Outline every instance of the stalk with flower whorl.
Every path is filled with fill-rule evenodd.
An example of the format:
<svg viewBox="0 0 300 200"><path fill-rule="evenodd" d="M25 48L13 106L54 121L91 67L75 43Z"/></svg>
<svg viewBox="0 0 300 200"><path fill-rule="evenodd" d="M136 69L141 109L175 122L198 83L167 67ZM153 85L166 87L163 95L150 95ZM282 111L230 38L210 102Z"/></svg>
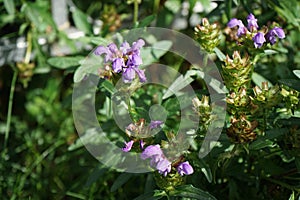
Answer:
<svg viewBox="0 0 300 200"><path fill-rule="evenodd" d="M249 37L252 39L255 48L261 48L264 44L269 42L271 45L275 44L276 40L276 36L277 37L281 39L285 38L285 34L282 28L278 27L276 27L267 32L259 31L258 30L259 27L257 23L257 19L255 17L251 12L247 17L247 28L246 28L241 20L234 18L229 21L227 25L230 28L238 27L237 33L237 37L239 38L244 37Z"/></svg>
<svg viewBox="0 0 300 200"><path fill-rule="evenodd" d="M94 52L95 55L100 55L105 54L105 62L111 62L112 67L112 71L115 73L122 73L122 78L125 83L128 83L132 81L136 77L136 73L139 78L141 83L142 82L146 82L146 78L144 72L145 71L138 68L143 62L140 54L140 50L145 44L144 40L140 39L135 42L133 42L131 48L129 44L125 40L125 42L121 44L120 49L117 48L116 44L112 43L110 44L106 47L101 45L97 47L95 51Z"/></svg>
<svg viewBox="0 0 300 200"><path fill-rule="evenodd" d="M149 158L151 159L150 164L151 166L156 168L160 174L164 175L165 176L169 173L171 172L172 167L172 163L167 159L159 145L158 144L156 145L151 145L145 148L145 149L141 155L141 158L144 160ZM177 171L181 176L185 175L189 175L193 173L194 171L192 167L189 163L188 161L180 163L179 164L176 169L177 169Z"/></svg>

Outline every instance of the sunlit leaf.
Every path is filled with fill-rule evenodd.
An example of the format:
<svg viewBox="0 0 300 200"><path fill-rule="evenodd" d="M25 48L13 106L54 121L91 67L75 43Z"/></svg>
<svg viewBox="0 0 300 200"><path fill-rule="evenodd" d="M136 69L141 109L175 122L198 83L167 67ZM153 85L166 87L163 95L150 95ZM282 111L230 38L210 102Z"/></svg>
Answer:
<svg viewBox="0 0 300 200"><path fill-rule="evenodd" d="M81 30L86 34L90 34L92 33L92 29L91 25L88 21L88 19L87 15L77 8L75 8L72 13L72 16L76 27Z"/></svg>
<svg viewBox="0 0 300 200"><path fill-rule="evenodd" d="M293 70L293 72L300 80L300 70Z"/></svg>
<svg viewBox="0 0 300 200"><path fill-rule="evenodd" d="M261 87L262 82L268 82L268 86L270 87L274 86L273 85L271 82L261 75L255 72L253 72L252 77L253 82L258 86Z"/></svg>
<svg viewBox="0 0 300 200"><path fill-rule="evenodd" d="M15 13L15 7L14 0L3 0L4 5L6 10L10 15L14 15Z"/></svg>
<svg viewBox="0 0 300 200"><path fill-rule="evenodd" d="M156 15L150 15L144 18L144 19L139 22L137 28L141 28L149 26L154 20L156 17Z"/></svg>
<svg viewBox="0 0 300 200"><path fill-rule="evenodd" d="M47 60L48 63L54 67L60 69L66 69L71 67L75 67L80 65L80 61L85 58L82 56L71 56L69 57L52 57Z"/></svg>

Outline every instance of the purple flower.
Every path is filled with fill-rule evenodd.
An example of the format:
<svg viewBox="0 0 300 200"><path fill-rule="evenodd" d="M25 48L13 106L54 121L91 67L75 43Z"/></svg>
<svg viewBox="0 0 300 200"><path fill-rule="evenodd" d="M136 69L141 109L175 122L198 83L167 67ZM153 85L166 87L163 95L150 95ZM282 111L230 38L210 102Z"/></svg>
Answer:
<svg viewBox="0 0 300 200"><path fill-rule="evenodd" d="M157 128L160 127L161 124L162 126L163 122L162 121L156 120L155 121L151 121L149 127L151 129Z"/></svg>
<svg viewBox="0 0 300 200"><path fill-rule="evenodd" d="M171 162L169 160L165 159L162 159L157 163L156 168L161 175L162 173L165 177L171 170Z"/></svg>
<svg viewBox="0 0 300 200"><path fill-rule="evenodd" d="M140 54L140 50L145 44L144 40L140 39L135 42L133 42L131 48L130 46L126 41L121 44L120 49L118 49L116 45L113 43L109 44L107 47L102 46L98 46L95 51L94 54L96 55L100 55L105 54L105 62L109 62L109 60L112 64L112 70L116 73L121 73L122 71L122 78L125 83L129 83L130 82L135 78L137 73L140 80L140 82L146 82L146 77L144 73L144 70L138 69L139 65L143 64L142 59Z"/></svg>
<svg viewBox="0 0 300 200"><path fill-rule="evenodd" d="M143 149L144 149L145 142L142 140L140 140L140 148Z"/></svg>
<svg viewBox="0 0 300 200"><path fill-rule="evenodd" d="M171 163L164 155L160 147L160 145L151 145L147 147L144 150L141 155L141 159L145 160L146 159L151 158L150 164L151 166L156 168L161 175L162 173L165 177L171 170Z"/></svg>
<svg viewBox="0 0 300 200"><path fill-rule="evenodd" d="M146 82L146 80L147 80L145 75L144 70L138 69L136 67L135 71L137 74L140 80L140 82Z"/></svg>
<svg viewBox="0 0 300 200"><path fill-rule="evenodd" d="M122 149L123 152L129 152L131 149L133 145L134 141L132 140L128 142L124 142L125 145Z"/></svg>
<svg viewBox="0 0 300 200"><path fill-rule="evenodd" d="M105 58L105 62L111 61L112 63L112 68L114 72L119 73L125 65L124 64L123 56L122 52L118 50L117 46L113 43L111 43L106 47L102 46L98 46L95 51L95 55L99 55L106 54Z"/></svg>
<svg viewBox="0 0 300 200"><path fill-rule="evenodd" d="M163 153L160 147L160 145L151 145L147 147L146 147L144 151L142 152L141 157L144 160L148 158L152 158L157 156L160 157L164 154Z"/></svg>
<svg viewBox="0 0 300 200"><path fill-rule="evenodd" d="M255 42L254 43L255 48L260 48L266 40L265 41L264 34L260 32L259 32L251 39Z"/></svg>
<svg viewBox="0 0 300 200"><path fill-rule="evenodd" d="M285 34L282 28L276 27L272 29L271 29L266 35L267 42L268 40L271 44L272 45L276 43L276 37L277 37L281 39L285 38Z"/></svg>
<svg viewBox="0 0 300 200"><path fill-rule="evenodd" d="M180 163L178 167L177 168L178 173L182 176L185 175L189 175L193 173L194 171L192 167L187 160L186 162Z"/></svg>
<svg viewBox="0 0 300 200"><path fill-rule="evenodd" d="M242 21L235 18L231 19L228 23L227 26L231 28L238 26L237 36L240 37L241 35L245 35L247 31L247 29L242 22Z"/></svg>
<svg viewBox="0 0 300 200"><path fill-rule="evenodd" d="M258 28L257 20L253 14L251 12L247 17L248 26L247 26L250 31L257 30Z"/></svg>
<svg viewBox="0 0 300 200"><path fill-rule="evenodd" d="M122 58L117 58L113 61L112 66L112 68L114 72L118 73L122 71L122 66L124 66L124 62Z"/></svg>
<svg viewBox="0 0 300 200"><path fill-rule="evenodd" d="M125 69L122 75L122 78L125 83L131 82L135 77L135 71L133 67L129 67Z"/></svg>

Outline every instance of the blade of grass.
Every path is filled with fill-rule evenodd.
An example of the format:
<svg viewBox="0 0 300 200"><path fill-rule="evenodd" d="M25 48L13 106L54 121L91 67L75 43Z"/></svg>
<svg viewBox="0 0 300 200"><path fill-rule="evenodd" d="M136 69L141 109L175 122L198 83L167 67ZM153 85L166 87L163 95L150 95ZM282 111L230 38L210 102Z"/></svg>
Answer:
<svg viewBox="0 0 300 200"><path fill-rule="evenodd" d="M13 76L12 78L10 91L9 100L7 116L6 129L5 133L4 146L4 151L6 150L9 136L11 120L12 110L14 94L15 86L17 78L18 72L17 70L14 70Z"/></svg>

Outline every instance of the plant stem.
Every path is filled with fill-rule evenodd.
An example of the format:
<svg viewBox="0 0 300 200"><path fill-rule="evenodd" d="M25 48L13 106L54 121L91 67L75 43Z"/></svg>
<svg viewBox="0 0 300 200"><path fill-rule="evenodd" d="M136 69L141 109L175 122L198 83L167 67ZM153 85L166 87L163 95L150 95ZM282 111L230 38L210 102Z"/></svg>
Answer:
<svg viewBox="0 0 300 200"><path fill-rule="evenodd" d="M27 42L28 46L27 47L25 56L24 61L24 63L29 64L32 50L32 36L31 32L28 32L27 35Z"/></svg>
<svg viewBox="0 0 300 200"><path fill-rule="evenodd" d="M138 18L138 4L139 4L138 0L134 0L134 10L133 21L134 27L136 25Z"/></svg>
<svg viewBox="0 0 300 200"><path fill-rule="evenodd" d="M160 0L154 0L153 9L153 13L156 14L157 14L159 8L160 2Z"/></svg>
<svg viewBox="0 0 300 200"><path fill-rule="evenodd" d="M4 146L4 151L7 147L7 145L9 136L11 120L12 109L14 94L15 86L17 78L18 72L17 70L14 70L13 78L12 78L10 91L9 100L7 116L6 129L5 133Z"/></svg>

